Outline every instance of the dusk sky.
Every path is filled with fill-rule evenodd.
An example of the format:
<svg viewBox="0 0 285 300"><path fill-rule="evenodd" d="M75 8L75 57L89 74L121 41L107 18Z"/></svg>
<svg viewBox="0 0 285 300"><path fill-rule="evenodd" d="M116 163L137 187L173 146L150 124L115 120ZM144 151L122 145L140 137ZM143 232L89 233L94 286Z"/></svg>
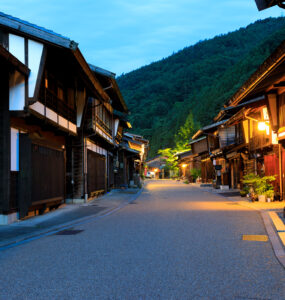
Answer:
<svg viewBox="0 0 285 300"><path fill-rule="evenodd" d="M47 28L70 38L76 41L88 62L114 72L118 75L125 73L168 56L184 47L192 45L201 40L234 30L247 25L259 19L263 19L271 16L276 17L282 15L282 9L276 7L260 12L256 9L255 0L174 0L80 0L2 0L0 11Z"/></svg>

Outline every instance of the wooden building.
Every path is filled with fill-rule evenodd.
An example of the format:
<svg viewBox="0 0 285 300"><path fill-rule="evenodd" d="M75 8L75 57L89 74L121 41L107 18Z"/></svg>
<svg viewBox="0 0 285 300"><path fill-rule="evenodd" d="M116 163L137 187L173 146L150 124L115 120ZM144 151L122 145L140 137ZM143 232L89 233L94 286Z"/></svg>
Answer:
<svg viewBox="0 0 285 300"><path fill-rule="evenodd" d="M247 146L242 156L243 160L243 174L252 172L262 175L277 175L276 188L280 189L281 195L284 199L284 171L285 173L284 162L285 153L284 146L284 124L284 114L285 108L284 104L285 92L284 76L285 66L285 42L283 42L268 58L228 101L226 108L219 113L216 119L221 119L230 111L235 111L230 120L229 124L236 124L242 125L245 142Z"/></svg>
<svg viewBox="0 0 285 300"><path fill-rule="evenodd" d="M7 151L1 150L2 160L8 161L10 169L7 175L7 168L1 180L6 186L2 188L11 190L3 199L0 209L4 219L13 219L27 215L28 211L38 209L42 211L47 207L57 206L65 199L66 191L66 150L68 146L68 141L72 136L76 136L82 125L83 116L87 101L87 95L98 95L99 82L93 76L76 43L67 38L45 29L0 13L0 45L30 70L28 74L15 69L8 74L4 75L8 84L7 103L1 114L6 115L5 134L10 143Z"/></svg>
<svg viewBox="0 0 285 300"><path fill-rule="evenodd" d="M118 165L119 167L115 173L115 187L125 187L131 185L140 185L140 175L144 173L143 165L146 159L149 145L149 142L141 136L133 133L125 132L123 136L121 144L119 145L118 154Z"/></svg>
<svg viewBox="0 0 285 300"><path fill-rule="evenodd" d="M115 79L115 74L89 64L85 60L75 42L54 32L7 15L0 13L0 28L1 92L1 119L0 184L2 195L0 202L0 224L9 223L24 217L32 210L41 213L47 208L57 207L66 200L83 202L96 193L105 191L115 186L115 173L119 146L122 141L123 131L129 124L126 119L128 111Z"/></svg>
<svg viewBox="0 0 285 300"><path fill-rule="evenodd" d="M239 89L228 101L224 107L214 119L214 124L209 126L213 128L218 124L216 132L211 132L210 135L215 136L219 139L219 147L208 151L209 158L203 158L206 160L212 158L213 163L222 165L222 170L225 168L227 175L222 180L223 185L228 183L230 188L241 188L242 184L241 178L246 174L253 173L261 175L276 175L275 190L280 192L284 200L285 146L285 82L285 42L283 42L243 85ZM203 138L199 136L209 137L209 131L205 128L200 130L193 137L197 140L193 141L194 145ZM206 142L204 142L203 155L206 156ZM208 175L204 175L204 180L208 180ZM197 152L201 153L202 149Z"/></svg>
<svg viewBox="0 0 285 300"><path fill-rule="evenodd" d="M72 139L72 152L70 155L71 159L69 164L72 169L69 187L69 193L68 202L86 202L89 198L107 191L115 186L115 178L116 166L118 158L118 147L122 139L123 129L130 124L124 119L128 112L127 107L121 94L115 79L116 74L90 64L89 65L93 75L99 82L101 91L107 96L107 102L101 95L89 96L86 111L84 117L84 122L83 129L76 139Z"/></svg>

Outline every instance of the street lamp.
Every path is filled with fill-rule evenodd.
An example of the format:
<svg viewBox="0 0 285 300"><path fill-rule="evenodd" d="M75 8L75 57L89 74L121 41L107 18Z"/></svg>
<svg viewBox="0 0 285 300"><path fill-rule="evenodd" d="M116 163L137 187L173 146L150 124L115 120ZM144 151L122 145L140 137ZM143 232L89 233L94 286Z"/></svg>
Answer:
<svg viewBox="0 0 285 300"><path fill-rule="evenodd" d="M186 168L187 166L187 164L182 164L182 168Z"/></svg>

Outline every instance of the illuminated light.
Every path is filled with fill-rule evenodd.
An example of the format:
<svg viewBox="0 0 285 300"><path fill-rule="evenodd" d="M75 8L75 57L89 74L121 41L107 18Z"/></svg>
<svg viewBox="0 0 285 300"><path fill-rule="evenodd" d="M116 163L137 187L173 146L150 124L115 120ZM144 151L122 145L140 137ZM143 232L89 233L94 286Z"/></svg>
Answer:
<svg viewBox="0 0 285 300"><path fill-rule="evenodd" d="M154 168L154 172L158 172L158 171L157 167L155 170Z"/></svg>
<svg viewBox="0 0 285 300"><path fill-rule="evenodd" d="M182 168L186 168L187 166L187 164L182 164Z"/></svg>
<svg viewBox="0 0 285 300"><path fill-rule="evenodd" d="M265 131L266 130L266 126L265 122L258 122L258 130L261 131Z"/></svg>

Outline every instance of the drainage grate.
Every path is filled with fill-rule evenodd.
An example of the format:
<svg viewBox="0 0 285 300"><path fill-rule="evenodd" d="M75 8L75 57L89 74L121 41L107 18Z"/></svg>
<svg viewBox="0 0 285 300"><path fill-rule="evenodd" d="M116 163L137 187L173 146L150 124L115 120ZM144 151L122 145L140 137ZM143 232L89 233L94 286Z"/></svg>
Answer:
<svg viewBox="0 0 285 300"><path fill-rule="evenodd" d="M84 230L63 230L58 232L54 235L74 235L82 232Z"/></svg>

